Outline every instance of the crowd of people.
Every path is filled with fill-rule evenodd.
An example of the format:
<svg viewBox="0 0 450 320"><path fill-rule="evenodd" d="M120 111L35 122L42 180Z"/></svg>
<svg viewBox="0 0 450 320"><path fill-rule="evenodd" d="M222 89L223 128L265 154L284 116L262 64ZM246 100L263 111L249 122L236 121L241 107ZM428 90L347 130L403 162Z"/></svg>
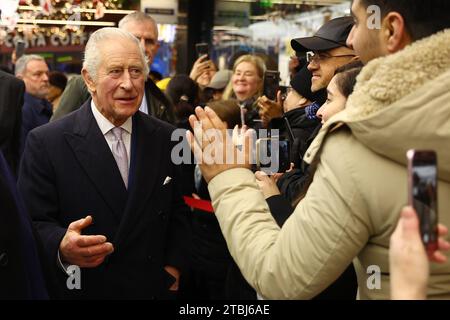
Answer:
<svg viewBox="0 0 450 320"><path fill-rule="evenodd" d="M290 72L290 86L284 95L280 90L275 98L265 96L264 81L266 71L275 69L268 57L241 51L231 58L228 69L219 70L207 54L197 58L189 74L173 75L162 91L150 76L150 66L159 48L157 26L153 18L139 11L126 15L116 28L101 28L92 34L86 46L82 72L69 78L50 69L40 55L25 55L16 60L14 75L0 71L0 299L167 299L171 300L342 299L450 299L450 265L445 252L450 249L445 225L450 225L450 155L448 151L450 108L450 2L439 0L418 0L413 7L405 0L353 0L350 15L329 20L312 36L292 39L291 46L296 52ZM438 155L439 224L434 228L439 237L436 252L425 251L418 215L407 203L407 150L434 150ZM289 141L289 169L283 172L262 172L249 160L254 156L250 141L263 130L278 131L277 139ZM183 149L192 161L179 163L172 157L177 144L172 135L180 129L192 149ZM209 150L244 150L244 163L226 155L212 163L205 158ZM380 7L380 26L369 25L371 4ZM79 281L79 288L67 284ZM219 135L212 138L211 129Z"/></svg>

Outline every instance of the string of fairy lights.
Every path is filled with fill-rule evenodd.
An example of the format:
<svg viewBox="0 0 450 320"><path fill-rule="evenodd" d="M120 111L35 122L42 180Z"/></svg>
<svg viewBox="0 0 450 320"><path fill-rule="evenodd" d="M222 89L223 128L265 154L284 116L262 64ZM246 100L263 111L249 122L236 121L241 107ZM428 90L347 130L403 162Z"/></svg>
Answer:
<svg viewBox="0 0 450 320"><path fill-rule="evenodd" d="M114 26L115 23L101 20L105 14L128 14L131 10L122 10L125 0L19 0L17 7L17 13L14 19L9 26L3 25L2 31L4 35L9 32L22 37L26 40L30 40L37 35L42 35L49 38L52 35L56 35L62 38L66 36L70 33L76 36L81 36L84 32L85 26Z"/></svg>
<svg viewBox="0 0 450 320"><path fill-rule="evenodd" d="M101 15L97 18L103 18L102 11L107 10L116 10L122 8L123 0L46 0L37 1L31 0L26 0L19 3L21 4L25 3L25 5L19 5L19 12L25 17L33 17L37 19L50 20L68 20L75 13L79 12L82 20L93 20L95 17L95 12Z"/></svg>

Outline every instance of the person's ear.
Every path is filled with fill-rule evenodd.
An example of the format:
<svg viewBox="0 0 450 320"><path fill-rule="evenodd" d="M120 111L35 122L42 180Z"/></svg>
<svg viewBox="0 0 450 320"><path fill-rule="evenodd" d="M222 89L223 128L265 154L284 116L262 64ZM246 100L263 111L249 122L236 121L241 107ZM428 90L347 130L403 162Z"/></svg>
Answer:
<svg viewBox="0 0 450 320"><path fill-rule="evenodd" d="M411 38L407 31L405 23L403 16L396 12L389 12L383 20L382 35L384 42L385 47L387 51L391 54L400 51L410 43L411 43Z"/></svg>
<svg viewBox="0 0 450 320"><path fill-rule="evenodd" d="M89 92L93 93L97 90L96 89L95 83L91 76L87 70L83 68L82 71L82 76L87 87L89 91Z"/></svg>

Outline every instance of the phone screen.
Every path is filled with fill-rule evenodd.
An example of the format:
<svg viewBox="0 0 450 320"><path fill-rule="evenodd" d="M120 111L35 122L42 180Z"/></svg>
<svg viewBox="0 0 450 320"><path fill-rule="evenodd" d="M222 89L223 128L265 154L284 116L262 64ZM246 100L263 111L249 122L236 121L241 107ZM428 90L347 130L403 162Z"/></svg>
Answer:
<svg viewBox="0 0 450 320"><path fill-rule="evenodd" d="M271 100L275 101L277 97L277 93L279 90L280 73L277 71L273 71L269 70L265 72L264 79L264 95Z"/></svg>
<svg viewBox="0 0 450 320"><path fill-rule="evenodd" d="M196 46L197 56L200 57L206 54L207 55L209 60L209 47L208 43L197 43Z"/></svg>
<svg viewBox="0 0 450 320"><path fill-rule="evenodd" d="M290 140L280 140L277 138L271 138L269 139L257 139L257 163L258 169L264 172L269 175L276 173L283 173L290 169Z"/></svg>
<svg viewBox="0 0 450 320"><path fill-rule="evenodd" d="M419 218L422 240L429 252L437 249L438 234L437 233L438 218L437 205L437 174L436 153L428 151L422 152L419 151L409 152L410 164L410 203L416 211Z"/></svg>
<svg viewBox="0 0 450 320"><path fill-rule="evenodd" d="M16 59L19 59L25 52L25 42L23 41L17 41L15 49L16 55Z"/></svg>

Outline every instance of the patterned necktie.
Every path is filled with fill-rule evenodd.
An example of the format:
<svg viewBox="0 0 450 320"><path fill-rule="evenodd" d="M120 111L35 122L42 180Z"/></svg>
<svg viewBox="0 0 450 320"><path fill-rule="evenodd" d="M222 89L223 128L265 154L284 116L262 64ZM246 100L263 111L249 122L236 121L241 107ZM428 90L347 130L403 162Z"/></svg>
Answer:
<svg viewBox="0 0 450 320"><path fill-rule="evenodd" d="M110 130L115 138L112 145L112 152L115 159L126 188L128 188L128 157L124 142L123 143L122 137L123 129L120 127L116 127Z"/></svg>

